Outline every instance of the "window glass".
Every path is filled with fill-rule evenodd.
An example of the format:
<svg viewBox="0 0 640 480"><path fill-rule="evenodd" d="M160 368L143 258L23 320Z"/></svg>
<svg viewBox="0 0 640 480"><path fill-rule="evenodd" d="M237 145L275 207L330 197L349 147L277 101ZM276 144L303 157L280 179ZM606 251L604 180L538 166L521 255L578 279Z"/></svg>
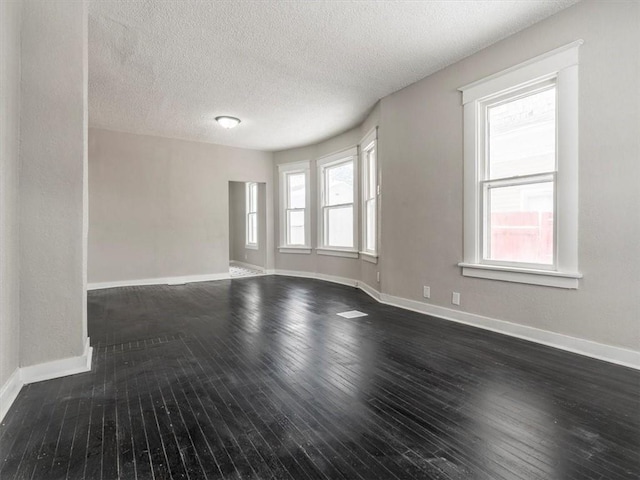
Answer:
<svg viewBox="0 0 640 480"><path fill-rule="evenodd" d="M555 171L556 161L556 87L551 87L544 90L493 106L487 108L488 129L488 174L490 179L504 178Z"/></svg>
<svg viewBox="0 0 640 480"><path fill-rule="evenodd" d="M288 239L287 243L290 245L305 245L305 214L304 210L290 210L287 212L288 216L287 222L288 230Z"/></svg>
<svg viewBox="0 0 640 480"><path fill-rule="evenodd" d="M353 206L349 205L342 207L328 208L326 211L326 244L335 247L353 247Z"/></svg>
<svg viewBox="0 0 640 480"><path fill-rule="evenodd" d="M486 248L486 258L490 260L553 265L554 213L554 191L553 182L540 183L489 188L487 220L488 224L488 235Z"/></svg>
<svg viewBox="0 0 640 480"><path fill-rule="evenodd" d="M326 179L326 196L325 205L329 206L349 203L353 203L354 193L354 185L353 162L351 161L331 167L327 167L325 171Z"/></svg>
<svg viewBox="0 0 640 480"><path fill-rule="evenodd" d="M288 199L289 203L288 208L294 209L301 208L305 208L306 197L305 184L305 173L296 173L287 175L288 181Z"/></svg>

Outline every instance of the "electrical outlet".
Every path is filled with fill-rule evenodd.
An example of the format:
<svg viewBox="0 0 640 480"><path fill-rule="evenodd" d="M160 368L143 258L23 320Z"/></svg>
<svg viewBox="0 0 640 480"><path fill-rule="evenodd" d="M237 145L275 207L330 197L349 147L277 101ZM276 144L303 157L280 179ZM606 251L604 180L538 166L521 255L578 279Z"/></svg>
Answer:
<svg viewBox="0 0 640 480"><path fill-rule="evenodd" d="M380 282L380 272L377 272L377 282Z"/></svg>
<svg viewBox="0 0 640 480"><path fill-rule="evenodd" d="M460 305L460 293L456 292L452 292L452 304L456 305Z"/></svg>
<svg viewBox="0 0 640 480"><path fill-rule="evenodd" d="M248 255L245 253L244 257L246 261L248 259Z"/></svg>
<svg viewBox="0 0 640 480"><path fill-rule="evenodd" d="M428 286L423 286L423 294L424 298L430 298L430 287Z"/></svg>

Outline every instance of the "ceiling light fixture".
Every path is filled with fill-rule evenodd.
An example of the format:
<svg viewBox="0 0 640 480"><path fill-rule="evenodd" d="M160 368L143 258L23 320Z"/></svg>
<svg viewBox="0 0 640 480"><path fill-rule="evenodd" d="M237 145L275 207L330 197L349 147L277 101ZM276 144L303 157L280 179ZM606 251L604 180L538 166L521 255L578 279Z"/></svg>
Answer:
<svg viewBox="0 0 640 480"><path fill-rule="evenodd" d="M239 118L228 116L219 116L214 119L225 129L230 129L235 127L241 122Z"/></svg>

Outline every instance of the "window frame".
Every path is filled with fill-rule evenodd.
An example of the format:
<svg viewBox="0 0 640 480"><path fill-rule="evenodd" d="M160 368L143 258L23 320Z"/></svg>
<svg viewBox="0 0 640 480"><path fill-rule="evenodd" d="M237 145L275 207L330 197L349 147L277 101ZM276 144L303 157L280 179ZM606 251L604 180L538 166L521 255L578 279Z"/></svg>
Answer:
<svg viewBox="0 0 640 480"><path fill-rule="evenodd" d="M311 208L310 201L311 197L310 186L310 162L306 160L302 161L282 164L278 164L279 180L279 203L280 243L278 249L280 253L311 254L311 223L310 216ZM287 216L289 210L302 210L300 209L289 209L289 199L288 176L302 173L305 177L305 206L304 210L305 226L304 230L305 240L304 245L292 245L288 243Z"/></svg>
<svg viewBox="0 0 640 480"><path fill-rule="evenodd" d="M259 187L257 182L245 182L245 248L256 250L259 248L259 217L258 213L259 209ZM255 233L256 237L255 242L250 242L249 238L250 224L252 216L255 216ZM252 205L252 191L255 187L255 205Z"/></svg>
<svg viewBox="0 0 640 480"><path fill-rule="evenodd" d="M578 289L578 280L583 276L578 270L578 77L579 47L584 41L578 40L486 78L460 88L464 113L464 259L459 265L464 276L573 289ZM485 231L486 211L484 188L489 183L508 184L502 179L485 179L487 163L485 159L486 115L487 107L505 99L515 99L544 87L545 82L556 85L556 168L554 172L516 177L505 180L523 184L537 177L550 176L554 184L554 264L550 266L520 262L487 261L483 257L486 241L483 237Z"/></svg>
<svg viewBox="0 0 640 480"><path fill-rule="evenodd" d="M359 211L358 206L358 150L356 146L348 149L322 157L317 160L318 178L318 241L316 249L316 253L320 255L327 255L351 258L358 258L358 215ZM353 164L353 198L352 202L335 205L325 205L326 173L329 169L350 162ZM352 234L353 242L353 247L342 247L329 245L325 241L326 228L325 221L326 217L325 212L329 209L343 208L351 206L353 218L352 225L353 230Z"/></svg>
<svg viewBox="0 0 640 480"><path fill-rule="evenodd" d="M360 143L361 187L362 196L361 203L361 217L362 221L361 232L361 248L360 252L361 258L372 263L377 263L378 258L379 244L378 231L379 233L379 220L378 215L380 188L378 166L377 125L366 134ZM375 227L373 232L375 249L368 249L368 220L367 211L368 203L374 201L374 211ZM371 169L373 163L374 186L373 192L369 192ZM376 153L372 162L369 154L372 150Z"/></svg>

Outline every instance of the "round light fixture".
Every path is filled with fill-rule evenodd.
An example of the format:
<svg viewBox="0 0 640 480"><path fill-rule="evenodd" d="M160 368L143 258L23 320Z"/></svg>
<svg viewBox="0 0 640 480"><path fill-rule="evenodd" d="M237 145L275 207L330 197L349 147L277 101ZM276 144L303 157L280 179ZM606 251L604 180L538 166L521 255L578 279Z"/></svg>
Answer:
<svg viewBox="0 0 640 480"><path fill-rule="evenodd" d="M230 129L235 127L241 122L239 118L228 116L219 116L214 119L225 129Z"/></svg>

